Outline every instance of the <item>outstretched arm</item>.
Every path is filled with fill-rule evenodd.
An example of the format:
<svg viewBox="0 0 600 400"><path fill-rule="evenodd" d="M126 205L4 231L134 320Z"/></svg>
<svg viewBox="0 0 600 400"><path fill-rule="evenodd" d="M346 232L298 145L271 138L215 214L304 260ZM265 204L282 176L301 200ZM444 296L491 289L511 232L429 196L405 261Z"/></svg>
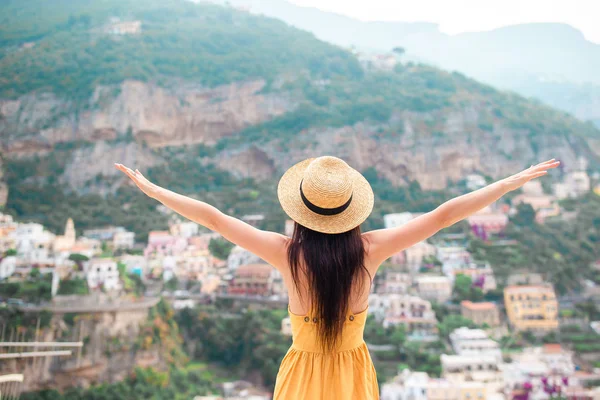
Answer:
<svg viewBox="0 0 600 400"><path fill-rule="evenodd" d="M369 244L368 254L372 265L376 268L389 257L411 246L432 236L439 231L460 221L500 199L503 195L520 187L529 181L547 174L548 169L555 168L561 163L553 159L532 167L517 174L489 185L483 188L450 200L446 202L434 210L416 218L400 227L376 230L364 234Z"/></svg>
<svg viewBox="0 0 600 400"><path fill-rule="evenodd" d="M225 214L211 205L171 191L154 184L146 179L138 170L133 171L121 164L115 164L116 168L123 172L148 196L155 199L179 214L213 231L220 233L223 237L255 254L269 263L279 269L286 264L286 249L287 237L278 233L259 230L240 220Z"/></svg>

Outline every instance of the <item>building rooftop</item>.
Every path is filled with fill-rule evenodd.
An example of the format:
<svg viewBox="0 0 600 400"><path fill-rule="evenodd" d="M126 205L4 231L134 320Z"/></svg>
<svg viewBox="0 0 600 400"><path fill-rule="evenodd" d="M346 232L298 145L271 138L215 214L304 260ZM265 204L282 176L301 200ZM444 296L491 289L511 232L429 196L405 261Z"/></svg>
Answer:
<svg viewBox="0 0 600 400"><path fill-rule="evenodd" d="M170 232L168 231L151 231L149 234L149 236L171 236Z"/></svg>
<svg viewBox="0 0 600 400"><path fill-rule="evenodd" d="M559 344L544 344L543 347L543 352L549 354L553 354L562 353L563 351L562 346Z"/></svg>
<svg viewBox="0 0 600 400"><path fill-rule="evenodd" d="M248 265L243 265L238 268L235 273L236 276L245 275L260 275L265 277L270 275L272 271L272 267L268 264L246 264Z"/></svg>
<svg viewBox="0 0 600 400"><path fill-rule="evenodd" d="M488 339L487 333L481 329L471 329L466 327L462 327L454 330L450 335L451 339Z"/></svg>
<svg viewBox="0 0 600 400"><path fill-rule="evenodd" d="M420 275L416 277L416 281L426 283L424 282L431 283L446 283L450 281L449 277L444 276L424 275Z"/></svg>
<svg viewBox="0 0 600 400"><path fill-rule="evenodd" d="M496 304L489 302L484 302L476 303L466 300L461 302L461 306L471 310L477 311L492 310L493 310L497 308Z"/></svg>
<svg viewBox="0 0 600 400"><path fill-rule="evenodd" d="M505 292L520 293L537 293L541 291L546 292L554 292L552 286L548 285L525 285L523 286L508 286L505 288Z"/></svg>

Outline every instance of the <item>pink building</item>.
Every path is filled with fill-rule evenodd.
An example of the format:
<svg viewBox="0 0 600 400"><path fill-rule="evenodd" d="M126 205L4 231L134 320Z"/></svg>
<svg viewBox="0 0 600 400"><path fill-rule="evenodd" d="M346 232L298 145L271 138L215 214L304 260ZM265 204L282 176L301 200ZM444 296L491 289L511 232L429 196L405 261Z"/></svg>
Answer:
<svg viewBox="0 0 600 400"><path fill-rule="evenodd" d="M151 231L148 238L148 243L144 253L145 257L158 256L165 256L176 255L184 250L187 246L187 240L184 238L171 235L168 231Z"/></svg>
<svg viewBox="0 0 600 400"><path fill-rule="evenodd" d="M229 284L228 293L238 295L254 295L267 296L281 293L282 285L281 276L277 270L268 264L247 264L239 267L235 272L234 278Z"/></svg>
<svg viewBox="0 0 600 400"><path fill-rule="evenodd" d="M502 213L496 213L487 213L475 214L469 217L468 222L471 228L479 232L484 232L486 235L503 233L508 223L508 216Z"/></svg>

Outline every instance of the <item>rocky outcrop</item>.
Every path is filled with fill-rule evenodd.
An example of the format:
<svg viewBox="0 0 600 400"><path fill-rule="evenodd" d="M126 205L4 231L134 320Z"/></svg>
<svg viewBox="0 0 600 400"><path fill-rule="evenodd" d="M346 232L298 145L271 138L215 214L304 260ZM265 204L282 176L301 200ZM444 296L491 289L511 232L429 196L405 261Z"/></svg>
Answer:
<svg viewBox="0 0 600 400"><path fill-rule="evenodd" d="M478 124L483 111L473 106L451 112L443 111L431 113L400 112L393 116L389 124L379 125L359 124L337 128L322 128L308 130L290 140L275 139L261 146L259 151L254 144L238 149L227 149L219 155L219 166L241 177L251 176L257 179L273 178L295 163L307 158L323 155L334 155L342 158L360 172L374 166L379 175L395 185L403 185L416 179L424 189L443 189L449 181L461 180L468 173L477 172L496 177L503 177L518 171L537 159L559 158L567 165L575 165L581 149L566 136L541 135L531 140L526 132L508 128L499 122L495 123L491 131L481 129Z"/></svg>
<svg viewBox="0 0 600 400"><path fill-rule="evenodd" d="M75 141L87 143L70 153L60 182L81 193L94 192L103 194L113 192L124 181L112 165L117 162L143 169L167 163L155 149L164 146L180 146L198 143L211 145L250 126L265 122L295 108L296 102L286 93L261 93L266 82L258 81L235 83L209 89L182 83L165 88L137 81L126 81L117 86L100 86L94 92L87 106L74 111L73 105L50 94L28 95L13 101L0 102L0 139L8 156L48 152L58 143ZM379 174L395 185L403 185L416 179L424 189L440 189L472 172L498 177L506 176L540 159L559 158L565 166L575 165L579 156L598 159L598 144L568 132L531 135L529 131L516 129L506 125L504 119L493 117L491 102L478 100L474 97L459 108L447 108L432 112L422 113L396 110L386 124L359 123L353 126L311 128L289 137L266 137L262 143L250 143L241 139L223 149L213 159L205 158L203 163L212 163L240 178L251 177L260 180L274 179L291 165L306 158L328 154L343 158L360 171L374 166Z"/></svg>
<svg viewBox="0 0 600 400"><path fill-rule="evenodd" d="M249 126L269 120L294 108L294 102L281 93L260 93L266 84L263 80L228 84L211 89L185 84L175 85L170 89L138 81L125 81L117 86L98 86L86 106L77 105L48 93L26 95L16 100L0 101L0 137L7 153L37 152L60 142L111 140L129 134L153 147L197 143L215 144L220 138L236 133Z"/></svg>
<svg viewBox="0 0 600 400"><path fill-rule="evenodd" d="M113 193L127 178L113 166L115 162L143 170L151 167L163 164L165 160L155 154L149 149L138 143L123 143L110 144L102 140L92 145L81 147L71 153L71 158L67 163L63 175L59 178L63 184L80 193L93 192L101 194Z"/></svg>

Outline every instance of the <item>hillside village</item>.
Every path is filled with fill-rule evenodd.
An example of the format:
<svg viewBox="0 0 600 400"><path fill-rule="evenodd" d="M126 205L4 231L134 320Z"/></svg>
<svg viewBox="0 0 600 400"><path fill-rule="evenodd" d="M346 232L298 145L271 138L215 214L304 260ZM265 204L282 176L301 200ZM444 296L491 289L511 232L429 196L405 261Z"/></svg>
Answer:
<svg viewBox="0 0 600 400"><path fill-rule="evenodd" d="M583 159L580 167L552 186L552 194L547 194L538 181L529 183L512 200L512 206L495 204L468 218L469 233L441 233L395 255L383 264L373 283L368 312L373 315L373 323L385 329L401 329L407 343L412 343L427 353L439 353L439 364L434 365L429 373L404 367L386 382L381 382L381 399L546 399L559 392L570 399L599 399L600 365L600 333L597 308L586 313L576 303L600 301L600 286L591 281L583 282L583 290L575 300L571 293L561 297L544 275L528 271L527 266L500 280L489 262L477 259L469 250L469 241L476 239L502 246L511 246L511 238L504 233L519 204L531 205L538 225L550 219L572 219L574 212L564 210L558 201L594 192L600 197L600 187L593 188ZM0 216L0 295L3 307L27 311L48 309L56 314L117 312L109 324L108 336L137 332L160 296L168 300L175 311L199 307L225 298L253 308L283 308L288 301L280 272L254 255L195 224L172 216L168 229L150 232L146 243L135 242L135 234L122 227L99 227L77 234L77 221L67 220L63 234L51 233L38 223L16 221L9 215ZM420 213L403 212L384 216L384 227L402 226ZM390 343L368 343L374 359L383 358L395 347ZM474 190L485 184L483 177L471 174L466 180L468 189ZM260 227L265 214L240 216L247 223ZM134 362L157 366L158 358L149 353ZM280 335L292 336L289 317L281 320ZM249 398L270 398L267 392L246 389ZM291 236L294 222L287 220L284 234ZM119 310L130 313L119 317ZM594 267L600 271L600 259Z"/></svg>

